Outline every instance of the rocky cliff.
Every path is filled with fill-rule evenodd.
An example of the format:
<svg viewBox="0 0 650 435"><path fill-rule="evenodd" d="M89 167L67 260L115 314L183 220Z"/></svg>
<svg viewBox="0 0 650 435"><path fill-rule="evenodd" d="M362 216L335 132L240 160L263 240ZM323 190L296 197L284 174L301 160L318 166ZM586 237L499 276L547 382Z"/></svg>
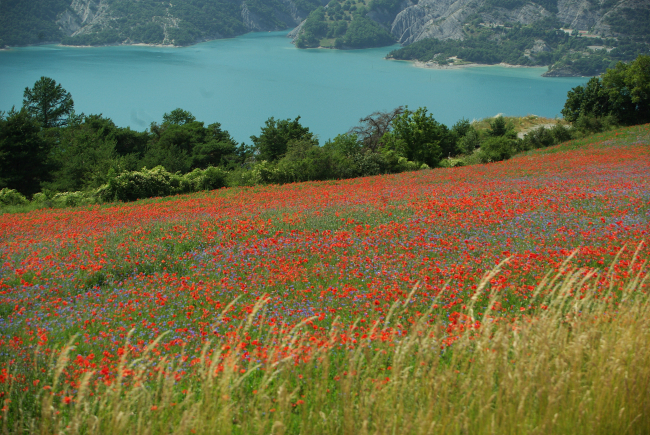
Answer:
<svg viewBox="0 0 650 435"><path fill-rule="evenodd" d="M427 38L446 39L464 39L463 26L470 17L479 17L479 21L487 25L497 26L512 23L530 24L543 18L555 16L564 27L574 30L587 31L594 35L607 36L625 34L625 30L613 31L607 20L623 9L650 10L650 0L557 0L553 2L522 1L518 2L502 2L498 0L422 0L416 1L406 0L400 6L399 11L391 16L370 11L368 17L389 27L391 33L400 44L407 45ZM293 32L290 36L295 38L300 32ZM505 3L510 4L508 8L498 6ZM511 6L520 3L515 7Z"/></svg>

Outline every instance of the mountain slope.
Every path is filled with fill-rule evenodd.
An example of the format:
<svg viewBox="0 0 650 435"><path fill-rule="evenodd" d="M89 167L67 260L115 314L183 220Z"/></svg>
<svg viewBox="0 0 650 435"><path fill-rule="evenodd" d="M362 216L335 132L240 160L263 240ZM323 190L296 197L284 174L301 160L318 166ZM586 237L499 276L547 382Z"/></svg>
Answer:
<svg viewBox="0 0 650 435"><path fill-rule="evenodd" d="M611 22L624 14L626 10L639 11L650 11L650 0L549 0L528 1L520 0L421 0L417 4L406 7L396 16L391 25L391 31L401 44L407 44L431 37L442 39L463 39L462 27L468 17L477 13L483 22L494 25L504 25L508 23L530 24L542 18L555 16L564 27L580 31L587 31L600 36L629 35L637 27L616 25L612 26Z"/></svg>
<svg viewBox="0 0 650 435"><path fill-rule="evenodd" d="M12 46L59 41L71 45L130 44L136 43L186 45L206 40L235 36L251 31L281 30L296 26L320 5L320 0L177 0L173 1L147 0L6 0L0 2L0 43Z"/></svg>
<svg viewBox="0 0 650 435"><path fill-rule="evenodd" d="M391 35L392 41L384 41L383 46L395 41L405 46L415 44L413 49L398 50L390 55L396 59L445 62L450 58L459 58L464 62L495 63L505 62L523 65L553 65L551 75L592 75L600 73L617 61L634 59L638 54L647 53L650 40L650 0L422 0L418 2L393 0L373 0L366 4L365 0L333 0L320 12L314 11L304 23L290 35L298 47L361 48L348 46L349 34L341 29L361 18L369 18Z"/></svg>

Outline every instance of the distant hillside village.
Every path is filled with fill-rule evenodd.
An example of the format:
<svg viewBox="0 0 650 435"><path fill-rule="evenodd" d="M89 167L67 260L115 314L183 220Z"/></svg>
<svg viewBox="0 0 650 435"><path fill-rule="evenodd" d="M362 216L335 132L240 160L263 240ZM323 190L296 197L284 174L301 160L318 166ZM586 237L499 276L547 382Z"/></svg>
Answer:
<svg viewBox="0 0 650 435"><path fill-rule="evenodd" d="M183 46L214 39L234 37L248 32L294 29L288 34L298 48L319 48L345 49L389 46L399 42L404 48L389 53L388 58L417 61L432 67L473 63L486 64L503 63L526 66L549 66L548 76L591 76L599 74L619 61L631 61L639 55L649 53L650 31L650 2L633 0L423 0L416 3L397 0L240 0L229 2L214 0L178 0L173 2L154 0L34 0L27 2L0 2L0 47L50 43L83 46L142 44Z"/></svg>

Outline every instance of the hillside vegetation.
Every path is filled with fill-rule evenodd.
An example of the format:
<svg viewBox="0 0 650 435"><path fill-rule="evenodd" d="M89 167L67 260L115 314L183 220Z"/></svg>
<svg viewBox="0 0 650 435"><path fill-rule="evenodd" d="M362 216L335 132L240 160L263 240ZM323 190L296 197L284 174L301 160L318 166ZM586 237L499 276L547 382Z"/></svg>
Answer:
<svg viewBox="0 0 650 435"><path fill-rule="evenodd" d="M37 0L33 2L17 1L4 1L0 3L0 48L3 44L12 46L58 41L68 45L93 45L142 43L153 44L187 45L206 40L236 36L251 31L276 30L288 29L295 26L320 4L318 0L253 0L239 1L217 0L180 0L174 1L140 0L135 2L128 0Z"/></svg>
<svg viewBox="0 0 650 435"><path fill-rule="evenodd" d="M650 12L646 4L623 1L582 3L577 1L559 3L555 1L460 1L448 3L422 0L415 5L387 0L360 1L344 0L332 0L324 9L313 12L293 36L297 47L358 48L390 45L397 41L406 47L391 52L387 58L428 62L443 65L453 63L508 64L530 66L549 66L548 76L596 76L619 61L632 61L637 55L649 53L650 34L644 19ZM350 24L362 19L370 20L373 24L365 24L363 37L358 37L358 29Z"/></svg>
<svg viewBox="0 0 650 435"><path fill-rule="evenodd" d="M513 65L532 66L549 66L549 70L544 76L592 76L602 74L607 68L611 68L619 61L629 61L650 51L646 41L638 41L633 38L591 38L571 35L560 29L560 23L554 19L544 19L525 26L515 24L510 26L485 26L478 17L463 27L465 37L461 40L452 40L424 39L389 53L387 59L414 60L442 65L467 63L494 64L504 63Z"/></svg>
<svg viewBox="0 0 650 435"><path fill-rule="evenodd" d="M336 48L367 48L390 45L396 41L389 31L376 22L367 17L368 13L377 9L380 2L371 1L367 8L365 0L355 1L348 0L344 1L330 1L326 8L319 8L310 14L301 27L295 42L297 48L311 48L315 47Z"/></svg>

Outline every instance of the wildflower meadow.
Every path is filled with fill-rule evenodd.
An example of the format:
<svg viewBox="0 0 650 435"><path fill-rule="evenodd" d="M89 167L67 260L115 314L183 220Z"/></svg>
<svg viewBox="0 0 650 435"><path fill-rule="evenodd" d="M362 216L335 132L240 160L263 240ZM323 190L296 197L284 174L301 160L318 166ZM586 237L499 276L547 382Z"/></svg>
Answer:
<svg viewBox="0 0 650 435"><path fill-rule="evenodd" d="M0 428L8 433L447 433L650 433L650 309L648 267L650 252L650 125L640 125L525 153L503 162L344 180L222 189L188 195L0 216Z"/></svg>

